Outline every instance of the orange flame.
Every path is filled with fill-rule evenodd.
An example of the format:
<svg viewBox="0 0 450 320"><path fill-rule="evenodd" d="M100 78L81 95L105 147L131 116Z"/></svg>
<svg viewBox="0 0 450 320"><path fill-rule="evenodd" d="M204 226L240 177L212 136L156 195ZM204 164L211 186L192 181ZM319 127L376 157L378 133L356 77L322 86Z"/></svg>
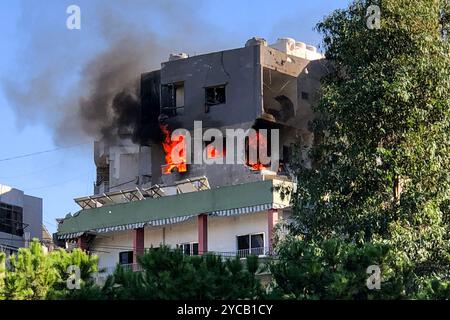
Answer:
<svg viewBox="0 0 450 320"><path fill-rule="evenodd" d="M248 148L253 150L253 152L257 152L259 148L266 148L267 146L267 140L265 136L258 131L256 131L256 135L250 135L248 139ZM258 156L257 162L255 163L250 163L249 161L250 159L247 160L247 164L250 168L251 170L256 171L260 171L269 167L261 163Z"/></svg>
<svg viewBox="0 0 450 320"><path fill-rule="evenodd" d="M179 134L173 136L172 140L171 135L167 125L161 125L160 127L164 135L164 139L162 143L165 154L166 165L163 168L163 174L169 174L176 168L178 172L187 172L185 138L183 135ZM182 144L179 148L178 159L182 160L176 163L172 158L172 151L177 145Z"/></svg>
<svg viewBox="0 0 450 320"><path fill-rule="evenodd" d="M223 151L216 149L212 144L208 144L210 145L207 145L206 150L207 157L210 159L218 157L224 157L225 155L225 150L223 147Z"/></svg>

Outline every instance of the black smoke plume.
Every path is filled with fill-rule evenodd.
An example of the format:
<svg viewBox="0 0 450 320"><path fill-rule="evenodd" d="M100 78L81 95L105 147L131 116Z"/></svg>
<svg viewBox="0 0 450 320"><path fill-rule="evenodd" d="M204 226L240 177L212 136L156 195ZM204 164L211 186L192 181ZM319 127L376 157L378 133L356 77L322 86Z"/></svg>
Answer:
<svg viewBox="0 0 450 320"><path fill-rule="evenodd" d="M70 32L60 20L40 20L46 8L33 1L24 1L24 9L20 33L31 33L30 42L23 47L17 62L21 64L22 72L14 77L8 76L1 79L2 88L16 115L18 126L24 127L31 123L44 124L52 130L56 145L62 145L102 139L112 143L122 135L128 135L137 143L144 143L159 130L157 123L149 122L141 114L140 80L142 74L160 68L160 63L167 60L170 53L186 51L193 53L205 52L222 47L224 39L217 40L204 21L192 10L190 1L139 1L107 2L108 5L80 0L79 4L83 13L82 30ZM54 4L64 17L65 7L58 3ZM158 23L152 24L153 20L166 22L163 29ZM203 5L201 0L195 6Z"/></svg>

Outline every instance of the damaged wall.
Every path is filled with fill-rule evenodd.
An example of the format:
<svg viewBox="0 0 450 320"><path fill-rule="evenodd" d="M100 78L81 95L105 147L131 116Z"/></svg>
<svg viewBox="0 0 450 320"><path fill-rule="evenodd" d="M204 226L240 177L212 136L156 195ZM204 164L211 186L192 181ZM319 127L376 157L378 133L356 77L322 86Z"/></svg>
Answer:
<svg viewBox="0 0 450 320"><path fill-rule="evenodd" d="M280 129L280 147L278 151L285 171L293 143L302 146L303 165L310 166L307 153L313 142L313 137L308 127L309 123L314 117L311 107L319 98L320 79L326 72L326 66L320 54L314 51L304 49L305 57L289 54L287 49L283 52L268 46L265 41L249 41L245 47L189 57L184 54L171 55L169 61L161 63L161 70L145 73L141 77L141 102L137 126L133 136L139 138L140 145L148 147L143 155L139 148L135 155L129 152L122 156L123 159L111 158L112 166L110 172L111 184L120 184L131 178L133 171L136 177L134 184L170 184L179 180L201 176L207 176L212 187L224 185L230 185L263 179L262 174L251 169L244 164L218 164L214 165L198 164L189 164L187 172L181 173L162 174L162 166L166 164L162 143L164 138L160 126L163 121L171 131L177 128L192 130L194 121L202 120L203 130L210 128L217 128L224 132L228 128L244 128L259 127L263 123L263 127ZM121 178L117 179L117 161L125 163L130 168L122 171ZM277 46L292 42L290 38ZM305 58L309 55L318 60L309 60ZM271 168L276 173L281 173L275 168Z"/></svg>

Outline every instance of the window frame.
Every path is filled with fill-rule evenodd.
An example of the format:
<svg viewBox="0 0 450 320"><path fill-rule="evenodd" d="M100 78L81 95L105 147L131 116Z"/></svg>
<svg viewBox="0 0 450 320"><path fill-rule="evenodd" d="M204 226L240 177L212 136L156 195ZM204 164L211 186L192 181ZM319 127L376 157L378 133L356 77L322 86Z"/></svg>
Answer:
<svg viewBox="0 0 450 320"><path fill-rule="evenodd" d="M169 117L180 116L184 115L185 103L185 80L181 81L177 81L165 84L161 84L161 91L160 89L161 99L160 97L161 104L160 111ZM183 87L183 105L177 107L177 98L176 94L177 92L177 88L181 88L179 87ZM170 97L163 97L164 94L166 94ZM163 105L168 102L167 106Z"/></svg>
<svg viewBox="0 0 450 320"><path fill-rule="evenodd" d="M198 242L192 241L194 242L185 242L176 244L177 249L181 249L183 254L191 256L199 255L198 244L199 246ZM189 248L189 254L186 253L185 248L188 244ZM195 255L194 245L197 245L197 252Z"/></svg>
<svg viewBox="0 0 450 320"><path fill-rule="evenodd" d="M126 265L133 264L134 262L134 251L130 250L126 251L123 251L119 252L119 265ZM127 261L127 263L122 263L122 259L121 258L122 254L128 254ZM130 256L131 258L131 263L130 260Z"/></svg>
<svg viewBox="0 0 450 320"><path fill-rule="evenodd" d="M24 234L25 225L23 222L23 207L18 206L10 204L4 202L0 202L0 232L2 232L23 238Z"/></svg>
<svg viewBox="0 0 450 320"><path fill-rule="evenodd" d="M256 254L259 256L265 255L264 249L266 248L265 244L266 239L266 235L265 232L253 232L255 233L242 234L236 235L236 250L240 256L241 251L243 253L243 257L254 254L253 253L253 251L257 251L257 250L262 248L263 251L262 254ZM262 239L263 245L262 247L258 247L252 248L252 236L254 236L255 235L262 235ZM239 249L239 237L248 237L249 248L247 249ZM247 250L247 252L244 251Z"/></svg>
<svg viewBox="0 0 450 320"><path fill-rule="evenodd" d="M209 108L213 106L217 106L226 104L227 98L227 84L229 83L223 83L218 85L206 86L204 88L204 97L205 109L205 113L209 113ZM208 90L214 89L212 90L216 91L219 88L223 88L223 101L215 102L208 102ZM215 95L217 96L217 94L215 91Z"/></svg>

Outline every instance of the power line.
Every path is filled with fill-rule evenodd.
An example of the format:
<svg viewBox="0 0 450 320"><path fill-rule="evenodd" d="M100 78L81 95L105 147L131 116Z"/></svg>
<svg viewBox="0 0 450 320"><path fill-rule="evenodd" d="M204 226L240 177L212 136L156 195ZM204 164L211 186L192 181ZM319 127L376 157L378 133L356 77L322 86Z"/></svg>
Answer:
<svg viewBox="0 0 450 320"><path fill-rule="evenodd" d="M58 151L63 149L67 149L77 147L82 145L86 145L91 143L89 142L90 143L85 143L69 146L46 150L32 153L20 155L12 157L0 159L0 162L8 161L17 159L29 157L42 154L47 153Z"/></svg>
<svg viewBox="0 0 450 320"><path fill-rule="evenodd" d="M52 226L57 227L57 225L56 224L51 222L46 219L43 219L43 222Z"/></svg>
<svg viewBox="0 0 450 320"><path fill-rule="evenodd" d="M42 186L38 187L30 188L23 188L24 191L29 192L27 191L38 190L43 189L50 188L62 185L67 183L70 182L78 180L83 179L89 176L90 175L82 175L84 176L80 176L65 180L58 183L47 185Z"/></svg>
<svg viewBox="0 0 450 320"><path fill-rule="evenodd" d="M36 170L30 172L24 173L18 175L12 176L0 176L1 179L11 179L23 177L26 177L38 174L50 169L57 167L64 164L61 160L59 163L46 167Z"/></svg>

